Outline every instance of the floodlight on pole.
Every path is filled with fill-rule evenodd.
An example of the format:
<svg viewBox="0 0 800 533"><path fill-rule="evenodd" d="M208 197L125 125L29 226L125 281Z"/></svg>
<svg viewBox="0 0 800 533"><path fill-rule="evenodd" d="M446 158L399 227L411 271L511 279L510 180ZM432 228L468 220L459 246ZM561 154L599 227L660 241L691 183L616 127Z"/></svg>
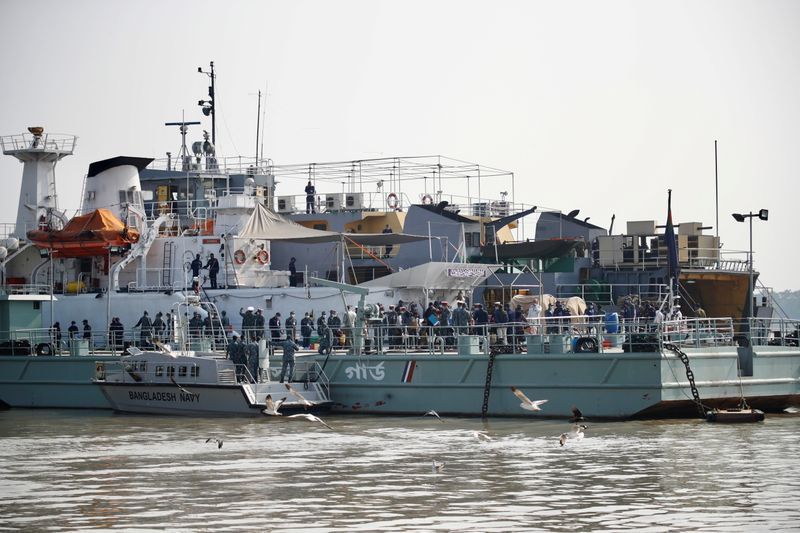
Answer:
<svg viewBox="0 0 800 533"><path fill-rule="evenodd" d="M749 274L749 284L747 310L747 318L754 318L753 294L754 292L753 256L753 232L752 230L753 218L758 218L765 221L768 220L768 209L760 209L757 213L749 212L748 214L738 213L733 213L732 216L737 222L743 222L749 218L749 252L748 256Z"/></svg>

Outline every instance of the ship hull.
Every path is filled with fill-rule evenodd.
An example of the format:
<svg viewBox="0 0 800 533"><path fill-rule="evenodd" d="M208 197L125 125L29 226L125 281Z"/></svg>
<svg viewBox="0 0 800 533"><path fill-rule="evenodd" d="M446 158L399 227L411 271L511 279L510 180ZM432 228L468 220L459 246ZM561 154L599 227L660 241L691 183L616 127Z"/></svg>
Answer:
<svg viewBox="0 0 800 533"><path fill-rule="evenodd" d="M693 415L697 413L683 363L670 352L637 353L609 352L584 354L503 354L495 356L487 406L488 416L570 417L573 405L579 407L586 416L621 419L638 417L657 418ZM441 414L471 416L482 415L489 357L483 354L471 355L410 353L364 356L334 355L326 362L322 356L302 355L297 360L316 357L330 380L330 394L334 411L342 413L395 414L420 414L433 409ZM794 347L756 346L749 357L734 347L686 349L702 403L708 407L734 407L744 394L752 407L772 413L800 403L800 350ZM0 401L11 407L111 409L112 405L93 382L96 361L116 361L114 357L65 357L1 356L0 361ZM511 386L522 389L531 399L549 399L540 412L522 411L518 400L510 391ZM738 378L738 366L753 368L749 375Z"/></svg>

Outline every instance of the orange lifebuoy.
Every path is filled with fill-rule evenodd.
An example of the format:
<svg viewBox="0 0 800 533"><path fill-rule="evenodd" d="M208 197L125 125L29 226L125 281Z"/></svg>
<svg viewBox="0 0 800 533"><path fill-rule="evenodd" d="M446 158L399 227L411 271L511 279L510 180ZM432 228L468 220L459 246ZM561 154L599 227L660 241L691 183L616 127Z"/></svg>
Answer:
<svg viewBox="0 0 800 533"><path fill-rule="evenodd" d="M430 205L433 203L433 199L431 195L427 194L426 194L422 196L422 204L425 205Z"/></svg>
<svg viewBox="0 0 800 533"><path fill-rule="evenodd" d="M398 198L396 194L392 192L387 195L387 206L391 209L395 209L398 205Z"/></svg>
<svg viewBox="0 0 800 533"><path fill-rule="evenodd" d="M246 258L246 256L243 250L239 249L234 254L234 259L235 263L240 265L244 263Z"/></svg>
<svg viewBox="0 0 800 533"><path fill-rule="evenodd" d="M263 264L267 264L269 261L269 254L266 250L262 250L257 253L256 258L259 263L263 265Z"/></svg>

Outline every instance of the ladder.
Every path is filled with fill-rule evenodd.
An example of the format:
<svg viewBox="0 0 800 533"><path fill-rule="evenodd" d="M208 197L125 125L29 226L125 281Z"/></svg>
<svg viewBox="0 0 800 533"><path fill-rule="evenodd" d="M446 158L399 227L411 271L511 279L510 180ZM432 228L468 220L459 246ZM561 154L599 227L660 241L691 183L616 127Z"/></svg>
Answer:
<svg viewBox="0 0 800 533"><path fill-rule="evenodd" d="M171 276L172 272L172 259L174 242L170 241L166 241L163 249L162 274L161 285L165 287L172 287L172 282Z"/></svg>

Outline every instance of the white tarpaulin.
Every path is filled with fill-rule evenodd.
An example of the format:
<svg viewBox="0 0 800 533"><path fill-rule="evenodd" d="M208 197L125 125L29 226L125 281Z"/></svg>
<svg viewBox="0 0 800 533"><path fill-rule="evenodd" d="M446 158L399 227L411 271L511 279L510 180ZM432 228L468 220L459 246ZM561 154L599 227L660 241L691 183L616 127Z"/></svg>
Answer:
<svg viewBox="0 0 800 533"><path fill-rule="evenodd" d="M377 279L361 283L360 286L375 287L420 288L435 290L470 290L481 283L498 269L500 265L473 264L438 262L430 262L387 275Z"/></svg>
<svg viewBox="0 0 800 533"><path fill-rule="evenodd" d="M398 233L389 233L367 234L349 233L345 234L308 228L285 218L257 203L250 218L238 237L252 239L264 239L274 241L313 243L340 242L344 236L348 240L365 246L380 246L391 245L423 240L427 240L428 236L421 236Z"/></svg>

